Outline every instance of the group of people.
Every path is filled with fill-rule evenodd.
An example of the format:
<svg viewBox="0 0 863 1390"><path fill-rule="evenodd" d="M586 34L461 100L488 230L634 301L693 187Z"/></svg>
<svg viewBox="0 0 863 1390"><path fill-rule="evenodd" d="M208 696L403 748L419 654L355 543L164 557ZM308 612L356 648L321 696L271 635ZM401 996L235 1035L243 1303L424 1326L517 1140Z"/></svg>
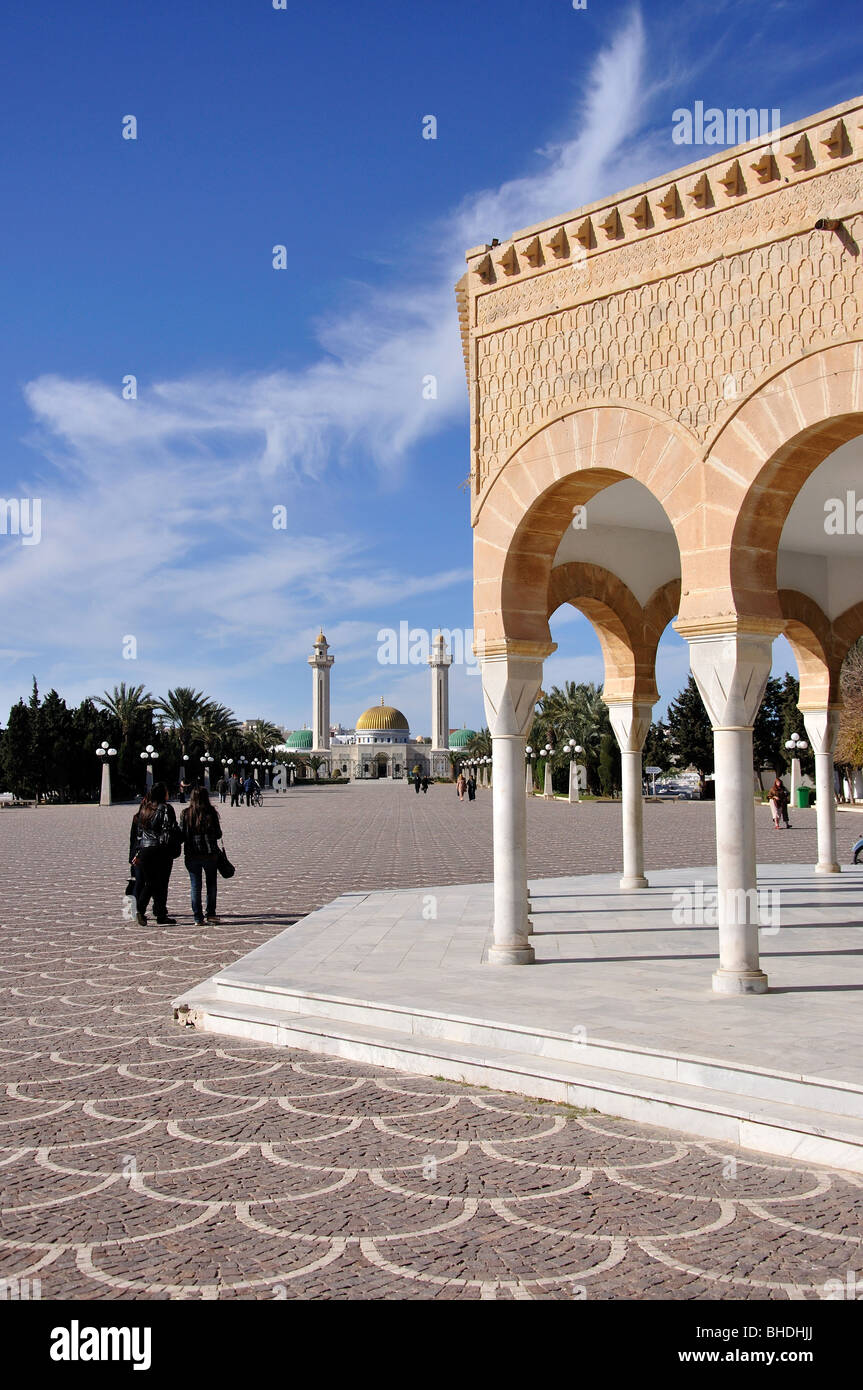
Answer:
<svg viewBox="0 0 863 1390"><path fill-rule="evenodd" d="M464 801L466 792L469 801L475 801L477 783L472 770L467 778L461 770L456 783L458 798L460 801Z"/></svg>
<svg viewBox="0 0 863 1390"><path fill-rule="evenodd" d="M251 806L253 798L261 789L255 778L251 773L243 780L237 773L233 773L230 778L221 777L217 784L217 789L221 802L225 803L229 793L231 807L240 804L242 797L245 796L245 805Z"/></svg>
<svg viewBox="0 0 863 1390"><path fill-rule="evenodd" d="M205 788L194 788L178 822L164 782L156 782L147 792L133 818L130 833L129 859L135 883L136 922L141 926L147 925L147 909L151 901L156 923L161 926L175 925L177 919L168 915L167 898L173 862L182 849L190 883L191 905L196 925L217 924L217 873L222 832L219 815ZM206 887L206 904L202 902L204 883Z"/></svg>

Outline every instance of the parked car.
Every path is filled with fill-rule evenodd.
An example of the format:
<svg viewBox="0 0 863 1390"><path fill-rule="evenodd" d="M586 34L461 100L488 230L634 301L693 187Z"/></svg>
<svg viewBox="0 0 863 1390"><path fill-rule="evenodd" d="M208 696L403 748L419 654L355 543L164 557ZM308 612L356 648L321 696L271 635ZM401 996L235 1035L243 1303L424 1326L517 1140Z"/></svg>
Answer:
<svg viewBox="0 0 863 1390"><path fill-rule="evenodd" d="M861 862L861 858L863 858L863 838L859 838L853 847L852 854L852 862L856 864Z"/></svg>

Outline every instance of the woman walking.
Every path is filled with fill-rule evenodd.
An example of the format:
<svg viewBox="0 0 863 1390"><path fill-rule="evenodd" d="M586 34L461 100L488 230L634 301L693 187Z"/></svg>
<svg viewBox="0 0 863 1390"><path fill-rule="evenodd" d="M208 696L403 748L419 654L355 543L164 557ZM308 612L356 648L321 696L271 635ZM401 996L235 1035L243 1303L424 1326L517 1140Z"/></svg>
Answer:
<svg viewBox="0 0 863 1390"><path fill-rule="evenodd" d="M167 895L173 860L178 849L179 837L175 812L167 799L167 785L163 782L156 782L145 795L132 821L129 857L136 883L137 924L141 926L147 925L146 910L151 898L157 925L175 925L176 919L168 916Z"/></svg>
<svg viewBox="0 0 863 1390"><path fill-rule="evenodd" d="M789 795L780 778L777 777L768 794L775 828L779 828L780 822L780 816L784 820L785 828L791 828L788 816L788 809Z"/></svg>
<svg viewBox="0 0 863 1390"><path fill-rule="evenodd" d="M191 794L189 806L182 812L181 827L183 838L185 865L190 877L191 905L196 925L203 925L205 917L207 923L218 924L220 919L216 916L217 900L217 883L218 843L222 836L219 814L211 803L207 789L197 788ZM202 879L206 884L206 911L202 911Z"/></svg>
<svg viewBox="0 0 863 1390"><path fill-rule="evenodd" d="M462 771L460 770L457 781L458 800L463 801L465 797L465 793L467 789L467 781Z"/></svg>

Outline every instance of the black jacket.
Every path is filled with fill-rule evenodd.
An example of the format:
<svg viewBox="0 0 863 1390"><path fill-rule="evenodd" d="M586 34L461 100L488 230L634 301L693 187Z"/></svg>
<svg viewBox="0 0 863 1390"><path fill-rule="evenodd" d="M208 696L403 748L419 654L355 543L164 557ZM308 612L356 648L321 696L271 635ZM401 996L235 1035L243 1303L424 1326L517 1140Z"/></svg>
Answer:
<svg viewBox="0 0 863 1390"><path fill-rule="evenodd" d="M190 812L188 808L183 811L181 819L181 829L185 859L214 857L218 851L218 842L221 838L221 827L218 814L213 807L208 823L200 833L193 833L190 829Z"/></svg>
<svg viewBox="0 0 863 1390"><path fill-rule="evenodd" d="M153 849L160 848L158 843L159 835L177 823L174 808L166 802L159 806L147 825L142 827L139 818L139 811L134 815L130 830L129 862L143 849Z"/></svg>

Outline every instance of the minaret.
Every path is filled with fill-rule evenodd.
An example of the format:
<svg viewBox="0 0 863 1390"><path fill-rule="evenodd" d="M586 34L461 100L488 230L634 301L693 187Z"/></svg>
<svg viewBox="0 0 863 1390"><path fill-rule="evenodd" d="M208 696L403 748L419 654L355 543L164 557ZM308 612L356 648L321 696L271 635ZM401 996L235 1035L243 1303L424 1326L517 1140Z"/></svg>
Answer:
<svg viewBox="0 0 863 1390"><path fill-rule="evenodd" d="M451 664L451 658L446 649L443 635L439 632L432 642L432 654L429 661L432 673L432 750L437 751L446 751L449 747L449 712L448 689L448 671Z"/></svg>
<svg viewBox="0 0 863 1390"><path fill-rule="evenodd" d="M313 669L313 718L312 722L313 736L312 741L313 751L327 751L330 747L330 670L334 662L334 657L328 654L328 644L321 630L314 644L314 653L307 658Z"/></svg>

